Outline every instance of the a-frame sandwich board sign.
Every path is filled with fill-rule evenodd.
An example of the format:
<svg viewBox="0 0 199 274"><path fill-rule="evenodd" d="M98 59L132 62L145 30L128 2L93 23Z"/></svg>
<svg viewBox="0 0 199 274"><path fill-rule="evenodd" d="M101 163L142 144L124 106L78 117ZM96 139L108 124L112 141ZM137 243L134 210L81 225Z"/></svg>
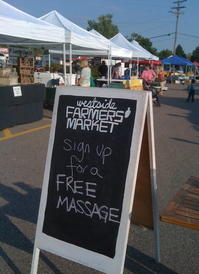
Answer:
<svg viewBox="0 0 199 274"><path fill-rule="evenodd" d="M151 182L156 184L154 169L154 162L153 139L152 118L152 100L150 92L144 91L71 87L57 87L46 163L36 233L32 262L31 273L37 273L40 248L62 257L106 273L122 273L124 264L135 191L143 133L147 123L148 131L151 135L149 139L150 155L150 162L149 167L152 171ZM153 196L157 193L152 191ZM153 202L157 200L152 197ZM152 190L156 189L155 184Z"/></svg>
<svg viewBox="0 0 199 274"><path fill-rule="evenodd" d="M134 198L132 213L131 222L136 225L150 229L154 231L156 250L156 254L155 258L157 263L161 262L160 261L160 251L159 228L159 220L157 196L157 185L156 170L155 147L154 129L152 103L152 98L150 98L147 110L147 115L146 115L141 147L137 175Z"/></svg>

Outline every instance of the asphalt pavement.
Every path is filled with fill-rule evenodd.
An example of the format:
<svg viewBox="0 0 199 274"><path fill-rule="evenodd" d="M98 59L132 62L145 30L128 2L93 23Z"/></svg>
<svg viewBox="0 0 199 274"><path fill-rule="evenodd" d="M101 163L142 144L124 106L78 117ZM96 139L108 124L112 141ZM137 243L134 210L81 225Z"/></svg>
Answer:
<svg viewBox="0 0 199 274"><path fill-rule="evenodd" d="M1 154L0 163L1 214L0 223L0 240L1 244L0 273L4 274L17 273L25 274L30 272L37 218L49 137L52 113L51 109L44 109L44 118L33 123L16 126L0 132L0 150ZM153 107L154 115L155 148L156 154L158 197L158 210L160 214L190 176L199 176L199 83L196 83L197 89L194 103L186 101L187 96L186 85L176 84L168 84L168 89L159 99L162 107ZM170 274L199 274L199 231L194 230L171 224L159 222L161 263L155 263L155 251L154 232L146 229L131 225L125 262L124 273L145 274L153 273ZM79 274L100 273L100 272L43 251L40 254L38 273L54 273Z"/></svg>

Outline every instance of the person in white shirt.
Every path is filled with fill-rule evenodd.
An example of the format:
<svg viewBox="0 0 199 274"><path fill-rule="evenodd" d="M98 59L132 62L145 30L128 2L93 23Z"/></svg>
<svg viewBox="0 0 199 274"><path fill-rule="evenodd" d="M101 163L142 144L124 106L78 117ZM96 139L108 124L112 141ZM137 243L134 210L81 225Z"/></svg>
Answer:
<svg viewBox="0 0 199 274"><path fill-rule="evenodd" d="M88 61L86 60L81 60L80 65L81 70L80 77L78 80L78 83L77 81L76 86L90 87L90 80L91 74L91 70L88 65Z"/></svg>
<svg viewBox="0 0 199 274"><path fill-rule="evenodd" d="M54 70L53 73L53 79L59 79L59 85L64 85L65 82L64 81L63 77L60 75L59 75L57 70Z"/></svg>

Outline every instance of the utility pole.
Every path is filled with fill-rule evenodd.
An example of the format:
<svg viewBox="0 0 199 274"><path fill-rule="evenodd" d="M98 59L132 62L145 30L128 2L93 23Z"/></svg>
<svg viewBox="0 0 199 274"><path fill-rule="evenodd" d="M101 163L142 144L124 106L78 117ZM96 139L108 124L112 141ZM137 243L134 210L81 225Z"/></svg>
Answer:
<svg viewBox="0 0 199 274"><path fill-rule="evenodd" d="M170 9L176 9L176 11L169 11L172 13L176 14L176 22L175 35L174 42L173 55L177 54L176 53L176 45L178 33L178 27L179 15L184 14L186 14L179 11L183 8L185 8L185 6L181 6L181 3L188 1L186 0L179 0L175 2L172 3L177 4L177 7L173 7Z"/></svg>

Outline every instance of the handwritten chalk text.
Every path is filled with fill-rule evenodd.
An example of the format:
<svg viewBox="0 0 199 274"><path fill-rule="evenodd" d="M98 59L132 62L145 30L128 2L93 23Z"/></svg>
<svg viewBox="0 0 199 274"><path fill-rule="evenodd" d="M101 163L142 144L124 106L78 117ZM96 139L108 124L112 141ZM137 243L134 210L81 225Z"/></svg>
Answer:
<svg viewBox="0 0 199 274"><path fill-rule="evenodd" d="M99 219L104 221L105 224L107 221L112 222L119 223L119 214L118 216L119 209L113 208L108 208L108 207L104 205L99 207L96 203L92 203L89 201L76 200L73 198L69 199L68 197L64 197L64 198L60 195L58 199L57 205L57 209L58 209L63 206L65 206L66 213L67 212L73 211L75 213L83 214L91 218L93 218L95 214Z"/></svg>
<svg viewBox="0 0 199 274"><path fill-rule="evenodd" d="M127 118L125 111L121 110L118 110L115 104L111 98L108 102L106 98L104 102L97 101L95 97L93 100L87 101L77 101L77 106L66 106L66 128L75 130L79 129L85 131L93 131L104 132L104 133L108 132L112 133L115 126L123 122L124 118Z"/></svg>

